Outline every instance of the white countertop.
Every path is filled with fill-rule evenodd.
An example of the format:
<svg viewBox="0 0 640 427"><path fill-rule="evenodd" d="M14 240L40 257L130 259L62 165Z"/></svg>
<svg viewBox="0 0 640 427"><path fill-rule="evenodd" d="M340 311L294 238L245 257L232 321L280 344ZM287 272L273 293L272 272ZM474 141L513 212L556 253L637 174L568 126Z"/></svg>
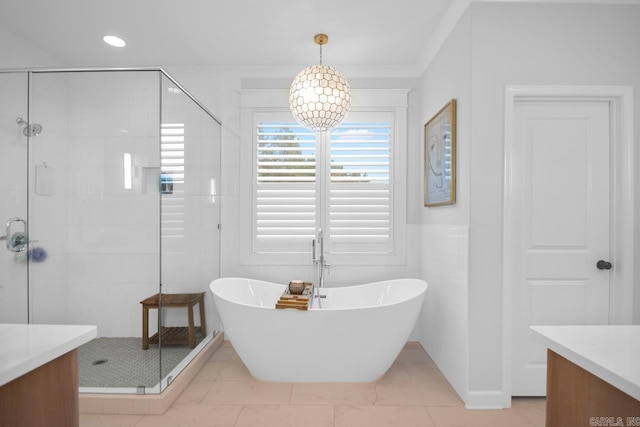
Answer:
<svg viewBox="0 0 640 427"><path fill-rule="evenodd" d="M23 324L0 324L0 386L5 384L43 365L91 340L97 336L97 326L73 325L45 325Z"/></svg>
<svg viewBox="0 0 640 427"><path fill-rule="evenodd" d="M532 326L531 330L533 338L551 350L636 399L640 400L640 325L583 325L579 326Z"/></svg>

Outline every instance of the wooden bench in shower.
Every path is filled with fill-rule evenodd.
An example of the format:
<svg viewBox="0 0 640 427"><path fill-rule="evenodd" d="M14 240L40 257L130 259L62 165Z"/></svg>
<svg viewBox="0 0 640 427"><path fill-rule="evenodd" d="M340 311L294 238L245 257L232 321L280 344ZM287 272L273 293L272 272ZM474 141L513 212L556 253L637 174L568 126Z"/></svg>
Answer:
<svg viewBox="0 0 640 427"><path fill-rule="evenodd" d="M204 303L204 298L205 292L200 293L186 294L162 294L162 308L175 308L186 307L188 312L188 327L163 327L161 339L162 344L188 344L190 348L196 347L196 333L200 332L204 338L206 335L206 323ZM150 344L157 344L160 340L160 331L149 338L149 309L159 309L160 296L157 294L141 301L142 307L142 348L146 350ZM194 323L194 308L197 303L199 305L200 319L200 326L196 327Z"/></svg>

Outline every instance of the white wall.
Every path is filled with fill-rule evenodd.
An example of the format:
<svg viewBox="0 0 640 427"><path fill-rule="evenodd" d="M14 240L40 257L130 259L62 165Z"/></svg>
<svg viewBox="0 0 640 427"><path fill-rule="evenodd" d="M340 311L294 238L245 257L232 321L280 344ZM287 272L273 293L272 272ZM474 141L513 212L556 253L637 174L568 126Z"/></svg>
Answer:
<svg viewBox="0 0 640 427"><path fill-rule="evenodd" d="M635 87L635 105L640 98L640 5L597 5L487 3L474 3L471 7L472 14L473 66L472 96L473 100L471 171L472 176L470 237L469 386L471 391L501 390L503 386L501 371L505 362L502 358L502 323L512 319L502 319L502 232L504 85L630 85ZM636 223L636 265L638 265L638 227ZM635 114L635 129L640 129L640 118ZM640 152L636 150L634 164L638 164ZM636 185L636 210L640 200Z"/></svg>
<svg viewBox="0 0 640 427"><path fill-rule="evenodd" d="M215 70L174 67L168 70L173 75L219 116L223 123L223 148L222 152L224 197L223 202L222 262L221 271L222 276L236 276L256 278L284 283L295 277L312 277L313 273L311 260L308 266L260 265L243 265L239 244L240 227L247 226L241 222L241 189L239 185L245 159L241 158L241 144L246 143L241 140L243 123L241 123L239 97L242 90L274 90L287 89L291 79L285 78L237 79ZM408 232L411 238L407 245L407 263L400 265L337 266L332 266L327 281L328 286L363 283L399 277L417 276L417 251L418 241ZM349 79L353 89L382 88L394 88L412 86L416 83L413 79L361 79Z"/></svg>
<svg viewBox="0 0 640 427"><path fill-rule="evenodd" d="M420 239L420 276L430 284L420 322L420 341L460 396L466 401L468 386L467 363L468 333L468 270L469 179L471 104L471 15L468 10L462 17L422 77L419 93L421 101L412 128L416 134L411 139L411 181L419 183L413 190L410 218L416 222ZM456 142L456 204L434 207L424 207L423 187L424 155L424 124L452 98L457 99Z"/></svg>
<svg viewBox="0 0 640 427"><path fill-rule="evenodd" d="M51 55L35 47L26 41L16 36L0 27L0 69L17 68L51 67L62 66L63 64Z"/></svg>
<svg viewBox="0 0 640 427"><path fill-rule="evenodd" d="M468 370L467 389L460 391L456 382L452 382L469 407L508 406L509 396L504 395L509 374L502 371L509 361L503 360L503 322L511 321L502 317L504 305L502 298L502 231L504 93L505 85L634 85L636 106L639 99L640 65L640 6L624 5L474 2L465 13L424 75L421 88L423 99L423 120L427 120L436 108L429 99L441 94L436 104L442 104L449 98L458 98L460 107L458 126L460 134L458 154L461 164L459 172L470 174L463 182L459 199L461 206L432 213L427 207L420 215L427 235L431 235L450 219L469 226L468 311L466 315L468 327L468 353L467 366L458 356L459 349L447 348L437 334L432 337L423 335L425 347L434 353L444 352L439 365L445 374L450 371L451 357L458 362L457 369ZM442 316L450 322L444 333L453 333L453 324L464 321L466 314L449 309L452 316ZM454 57L447 53L460 39L469 41L472 46L458 49ZM457 78L456 70L462 63L469 72L470 83ZM434 293L441 305L450 302L443 292ZM635 322L639 319L639 297L635 294ZM436 74L440 69L448 67L452 75ZM447 239L443 230L431 239ZM636 225L636 257L638 261L638 229ZM640 119L635 114L635 128L639 129ZM640 202L636 185L635 207ZM634 164L638 163L640 153L636 150ZM423 256L429 252L425 245ZM444 287L445 280L436 287Z"/></svg>

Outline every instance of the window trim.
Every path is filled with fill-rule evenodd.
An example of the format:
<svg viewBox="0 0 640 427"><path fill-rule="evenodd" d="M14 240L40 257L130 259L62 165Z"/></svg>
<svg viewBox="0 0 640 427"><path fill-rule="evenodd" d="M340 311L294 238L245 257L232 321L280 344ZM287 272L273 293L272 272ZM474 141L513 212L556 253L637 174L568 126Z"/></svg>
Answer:
<svg viewBox="0 0 640 427"><path fill-rule="evenodd" d="M403 89L373 90L353 90L354 100L351 111L364 113L384 112L392 114L393 120L391 156L392 160L394 201L391 207L391 215L393 219L393 251L388 253L354 253L336 252L327 254L328 261L333 265L403 265L406 261L407 196L406 192L407 132L407 106L408 90ZM239 185L240 210L239 237L240 265L293 265L298 266L311 265L311 241L306 252L256 253L252 248L254 211L253 206L253 183L255 179L255 114L274 113L290 113L286 104L286 91L278 90L256 90L242 90L240 99L241 109L241 136L240 159L251 159L251 161L241 161L240 167L241 177ZM324 192L329 192L327 187Z"/></svg>

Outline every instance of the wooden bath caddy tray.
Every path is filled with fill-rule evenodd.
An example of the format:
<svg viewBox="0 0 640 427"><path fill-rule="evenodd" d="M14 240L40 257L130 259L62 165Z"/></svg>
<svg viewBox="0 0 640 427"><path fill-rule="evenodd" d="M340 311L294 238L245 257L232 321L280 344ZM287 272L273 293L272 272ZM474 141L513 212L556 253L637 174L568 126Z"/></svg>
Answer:
<svg viewBox="0 0 640 427"><path fill-rule="evenodd" d="M305 282L305 289L302 294L295 295L290 293L288 287L277 302L276 305L276 309L281 309L292 308L300 310L308 310L309 302L311 294L312 296L313 288L312 283Z"/></svg>

